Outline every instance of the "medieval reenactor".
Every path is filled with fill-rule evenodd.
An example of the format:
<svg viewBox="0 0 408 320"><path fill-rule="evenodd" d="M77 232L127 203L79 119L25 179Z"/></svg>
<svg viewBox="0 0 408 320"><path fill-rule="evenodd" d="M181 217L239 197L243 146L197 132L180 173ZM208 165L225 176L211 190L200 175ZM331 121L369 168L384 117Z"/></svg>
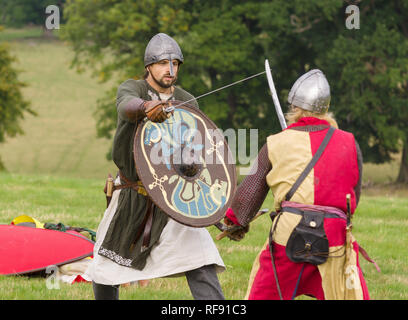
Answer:
<svg viewBox="0 0 408 320"><path fill-rule="evenodd" d="M351 235L351 218L359 202L361 191L362 169L362 154L353 134L339 129L332 115L328 112L330 101L330 88L325 76L320 70L314 69L301 76L294 84L289 93L288 98L290 109L286 116L288 123L282 132L269 136L259 153L253 171L243 181L238 188L224 221L228 225L239 225L243 227L227 236L234 240L241 240L270 190L273 194L275 211L270 215L273 221L269 237L253 265L246 299L292 299L300 295L307 295L320 299L369 299L369 294L358 260L358 252L369 258Z"/></svg>
<svg viewBox="0 0 408 320"><path fill-rule="evenodd" d="M148 172L148 168L139 168L143 163L135 163L135 157L140 148L135 144L135 137L143 122L149 132L142 140L147 146L160 140L156 129L173 115L172 101L189 101L191 110L195 109L199 112L197 103L192 95L175 85L179 69L184 60L180 47L174 39L162 32L152 38L146 47L144 59L146 75L144 80L129 79L120 85L117 92L117 102L118 122L113 144L112 158L119 170L118 176L114 182L112 195L108 194L109 205L98 228L92 265L87 272L93 281L95 299L119 299L119 284L161 277L180 275L185 275L192 294L195 299L225 299L216 273L225 271L225 266L209 233L204 227L191 227L170 218L149 196L148 192L164 180L180 186L175 182L178 178L158 180L149 186L143 185L140 176ZM182 199L173 193L166 192L174 198L166 201L170 204L178 201L185 206L192 203L194 199ZM192 170L192 177L200 172L200 177L210 177L204 174L204 167L199 170ZM188 189L185 193L193 194L195 190ZM173 147L159 151L161 155ZM192 112L184 112L185 119ZM181 172L183 168L181 165L175 168ZM200 191L205 189L204 182ZM112 191L112 185L107 187Z"/></svg>

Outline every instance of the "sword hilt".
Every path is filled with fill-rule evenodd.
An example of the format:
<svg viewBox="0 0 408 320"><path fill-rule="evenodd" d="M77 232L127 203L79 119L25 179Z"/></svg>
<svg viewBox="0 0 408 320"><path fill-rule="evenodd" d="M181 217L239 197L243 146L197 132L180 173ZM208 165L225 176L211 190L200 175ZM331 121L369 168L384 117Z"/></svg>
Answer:
<svg viewBox="0 0 408 320"><path fill-rule="evenodd" d="M164 112L169 113L173 112L175 110L174 106L170 106L166 108L165 107Z"/></svg>
<svg viewBox="0 0 408 320"><path fill-rule="evenodd" d="M225 225L220 222L214 225L222 232L216 236L216 240L220 240L222 239L229 234L244 228L243 226L233 225L235 226L229 226L231 227ZM258 213L254 216L250 222L251 223L256 219L265 213L269 211L270 210L265 208L258 211Z"/></svg>

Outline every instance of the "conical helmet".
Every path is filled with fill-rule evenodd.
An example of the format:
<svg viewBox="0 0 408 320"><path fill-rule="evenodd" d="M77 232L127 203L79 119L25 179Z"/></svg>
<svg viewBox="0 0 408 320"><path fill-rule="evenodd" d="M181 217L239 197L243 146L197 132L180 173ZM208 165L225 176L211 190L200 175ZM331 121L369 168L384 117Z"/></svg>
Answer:
<svg viewBox="0 0 408 320"><path fill-rule="evenodd" d="M302 109L317 113L324 113L328 111L331 97L329 84L325 76L321 70L313 69L298 78L292 87L287 98L289 103Z"/></svg>
<svg viewBox="0 0 408 320"><path fill-rule="evenodd" d="M164 33L158 33L151 39L146 47L145 51L144 60L145 67L150 64L158 62L165 59L169 60L170 64L170 74L173 76L172 60L176 59L183 63L184 61L183 55L181 50L179 46L175 40L171 37Z"/></svg>

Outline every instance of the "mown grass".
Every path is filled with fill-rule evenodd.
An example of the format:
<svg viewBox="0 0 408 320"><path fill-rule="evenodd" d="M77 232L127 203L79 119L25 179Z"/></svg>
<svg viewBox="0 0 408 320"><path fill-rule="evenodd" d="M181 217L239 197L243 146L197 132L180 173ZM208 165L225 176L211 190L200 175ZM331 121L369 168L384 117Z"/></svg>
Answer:
<svg viewBox="0 0 408 320"><path fill-rule="evenodd" d="M0 40L9 39L10 52L18 59L14 66L21 71L19 79L28 85L23 89L24 98L31 102L31 107L39 116L26 115L20 124L26 134L7 139L5 143L0 144L0 156L6 169L11 172L18 173L41 174L92 178L105 177L108 172L114 173L114 165L105 158L111 146L111 142L105 139L97 138L94 114L96 107L97 100L103 96L109 84L101 84L88 72L78 74L75 69L69 68L74 54L65 43L54 38L50 39L42 37L34 27L33 31L14 29L0 32ZM112 108L115 108L115 97L112 97Z"/></svg>
<svg viewBox="0 0 408 320"><path fill-rule="evenodd" d="M31 39L29 38L37 39L43 37L44 33L42 28L40 27L27 27L23 28L11 28L3 29L2 32L0 28L0 41L12 41L24 39Z"/></svg>
<svg viewBox="0 0 408 320"><path fill-rule="evenodd" d="M40 175L29 175L0 173L0 223L9 224L14 217L23 214L31 215L43 222L61 222L68 225L86 227L96 230L106 205L102 189L104 181L99 179L68 178ZM406 254L406 246L408 239L408 199L399 197L363 196L354 219L354 229L353 233L359 242L379 265L382 272L378 274L373 266L362 258L360 258L372 299L385 300L408 300L408 258ZM227 299L243 299L246 293L249 276L254 259L265 242L270 226L269 216L264 215L253 223L249 232L242 242L233 242L226 239L215 241L228 270L218 276ZM92 286L87 283L77 283L71 286L60 282L60 290L47 290L45 278L9 277L2 276L0 280L0 299L43 299L60 300L93 299ZM140 288L136 285L120 289L120 299L155 300L164 300L168 299L185 300L192 299L186 280L182 278L153 279L147 287ZM262 207L272 208L272 198L270 194ZM207 228L214 239L219 231L214 227Z"/></svg>

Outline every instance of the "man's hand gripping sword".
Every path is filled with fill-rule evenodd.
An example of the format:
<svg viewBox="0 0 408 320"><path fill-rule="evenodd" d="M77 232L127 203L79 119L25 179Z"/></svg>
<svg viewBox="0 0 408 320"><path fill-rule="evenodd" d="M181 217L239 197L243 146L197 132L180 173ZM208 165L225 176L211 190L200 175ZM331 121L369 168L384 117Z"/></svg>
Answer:
<svg viewBox="0 0 408 320"><path fill-rule="evenodd" d="M227 236L232 240L236 240L233 235L235 233L241 232L245 232L245 227L237 225L234 225L230 226L226 225L221 222L219 222L214 225L222 232L216 236L216 239L219 240L223 239L226 235ZM269 211L269 209L264 208L266 209L262 209L252 218L251 223L259 217L265 213Z"/></svg>

